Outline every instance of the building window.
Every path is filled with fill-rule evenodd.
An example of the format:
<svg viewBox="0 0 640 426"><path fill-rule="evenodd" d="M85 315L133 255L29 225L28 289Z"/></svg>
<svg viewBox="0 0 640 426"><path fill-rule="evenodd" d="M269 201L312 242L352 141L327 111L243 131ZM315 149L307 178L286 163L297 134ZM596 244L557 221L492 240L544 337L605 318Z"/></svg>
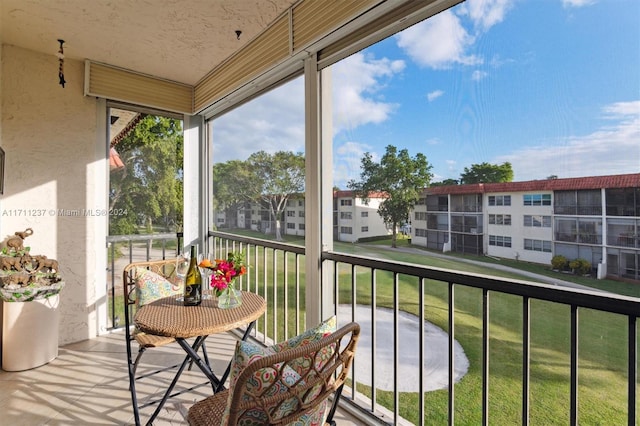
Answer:
<svg viewBox="0 0 640 426"><path fill-rule="evenodd" d="M300 223L299 225L298 223L298 229L301 230L305 230L305 225L304 223Z"/></svg>
<svg viewBox="0 0 640 426"><path fill-rule="evenodd" d="M295 229L295 223L287 223L287 229Z"/></svg>
<svg viewBox="0 0 640 426"><path fill-rule="evenodd" d="M499 195L497 196L489 196L488 199L488 205L491 206L510 206L511 204L511 196L509 195Z"/></svg>
<svg viewBox="0 0 640 426"><path fill-rule="evenodd" d="M618 188L606 189L606 213L610 216L640 216L640 187L634 188Z"/></svg>
<svg viewBox="0 0 640 426"><path fill-rule="evenodd" d="M416 237L426 237L427 235L427 229L415 228L415 233Z"/></svg>
<svg viewBox="0 0 640 426"><path fill-rule="evenodd" d="M524 227L551 227L551 216L535 215L524 215Z"/></svg>
<svg viewBox="0 0 640 426"><path fill-rule="evenodd" d="M303 218L305 217L305 212L303 211L299 211L298 213L298 217Z"/></svg>
<svg viewBox="0 0 640 426"><path fill-rule="evenodd" d="M362 226L361 228L361 232L368 232L368 226Z"/></svg>
<svg viewBox="0 0 640 426"><path fill-rule="evenodd" d="M503 215L504 214L490 214L489 217L489 224L498 225L503 225L510 226L511 224L511 215L507 214Z"/></svg>
<svg viewBox="0 0 640 426"><path fill-rule="evenodd" d="M427 213L425 212L415 212L415 220L421 220L426 221L427 219Z"/></svg>
<svg viewBox="0 0 640 426"><path fill-rule="evenodd" d="M340 214L340 218L342 219L351 220L352 218L352 212L341 212Z"/></svg>
<svg viewBox="0 0 640 426"><path fill-rule="evenodd" d="M523 206L551 206L551 194L524 194L523 197Z"/></svg>
<svg viewBox="0 0 640 426"><path fill-rule="evenodd" d="M352 206L352 200L350 199L341 199L340 201L340 205L343 206Z"/></svg>
<svg viewBox="0 0 640 426"><path fill-rule="evenodd" d="M363 218L368 217L368 212L366 211L362 211L361 213L361 217Z"/></svg>
<svg viewBox="0 0 640 426"><path fill-rule="evenodd" d="M290 210L288 211L287 212L287 217L295 217L295 211Z"/></svg>
<svg viewBox="0 0 640 426"><path fill-rule="evenodd" d="M218 218L217 221L217 223L224 223L225 221L225 219L223 218Z"/></svg>
<svg viewBox="0 0 640 426"><path fill-rule="evenodd" d="M512 237L504 236L489 235L489 245L493 246L506 247L512 247L511 238Z"/></svg>
<svg viewBox="0 0 640 426"><path fill-rule="evenodd" d="M304 205L304 200L298 200L298 206L303 207Z"/></svg>
<svg viewBox="0 0 640 426"><path fill-rule="evenodd" d="M340 227L340 232L343 234L352 234L352 227L348 227L342 226L344 227Z"/></svg>
<svg viewBox="0 0 640 426"><path fill-rule="evenodd" d="M527 250L552 253L551 245L551 241L542 240L528 239L524 239L524 249Z"/></svg>
<svg viewBox="0 0 640 426"><path fill-rule="evenodd" d="M602 213L602 192L598 189L596 190L559 191L554 192L554 213L565 215L596 215L600 216ZM609 208L607 203L607 210Z"/></svg>

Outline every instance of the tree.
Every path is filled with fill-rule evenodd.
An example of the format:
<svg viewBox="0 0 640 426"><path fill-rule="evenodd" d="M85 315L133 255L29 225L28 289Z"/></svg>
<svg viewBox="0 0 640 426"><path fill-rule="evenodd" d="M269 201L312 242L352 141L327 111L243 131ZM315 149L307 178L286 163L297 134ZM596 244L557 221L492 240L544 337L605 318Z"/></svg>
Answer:
<svg viewBox="0 0 640 426"><path fill-rule="evenodd" d="M392 247L397 247L397 228L408 221L410 211L415 205L424 189L429 183L432 176L431 172L432 167L428 162L425 155L421 153L412 158L406 149L398 151L395 146L389 145L379 163L374 162L371 154L367 152L361 160L361 170L360 181L348 181L348 187L356 192L357 196L363 199L364 204L368 204L370 195L375 192L382 192L386 197L379 207L378 212L383 219L386 225L392 228Z"/></svg>
<svg viewBox="0 0 640 426"><path fill-rule="evenodd" d="M454 179L446 179L440 182L434 182L430 183L431 188L432 187L443 186L457 185L459 184L458 180Z"/></svg>
<svg viewBox="0 0 640 426"><path fill-rule="evenodd" d="M255 183L258 179L246 162L238 160L232 160L227 162L214 164L213 169L213 181L212 190L214 211L230 211L234 213L232 220L227 220L226 223L235 223L238 210L241 209L245 202L255 200L256 195L255 188Z"/></svg>
<svg viewBox="0 0 640 426"><path fill-rule="evenodd" d="M110 174L110 209L124 213L110 216L110 234L129 234L139 232L139 227L144 224L150 233L158 220L166 228L176 228L181 226L183 203L183 176L182 172L183 138L181 121L163 117L149 115L142 119L131 132L118 143L117 148L125 167Z"/></svg>
<svg viewBox="0 0 640 426"><path fill-rule="evenodd" d="M275 222L275 232L276 240L281 241L281 221L287 202L291 195L304 191L305 173L305 159L303 153L297 153L281 151L271 154L260 151L251 155L247 161L248 169L254 174L256 181L250 188L254 190L254 195L249 195L253 200L259 199L269 207L270 214Z"/></svg>
<svg viewBox="0 0 640 426"><path fill-rule="evenodd" d="M512 163L506 162L500 165L495 165L484 162L480 164L472 164L470 168L465 167L460 179L460 184L490 183L511 182L514 176L511 164Z"/></svg>

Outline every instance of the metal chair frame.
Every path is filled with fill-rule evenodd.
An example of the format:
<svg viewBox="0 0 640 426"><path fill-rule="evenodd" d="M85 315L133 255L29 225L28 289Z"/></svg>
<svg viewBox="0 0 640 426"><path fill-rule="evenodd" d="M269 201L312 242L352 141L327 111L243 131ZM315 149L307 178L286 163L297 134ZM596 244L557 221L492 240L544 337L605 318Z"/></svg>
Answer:
<svg viewBox="0 0 640 426"><path fill-rule="evenodd" d="M187 358L182 362L153 370L144 374L136 376L138 367L143 354L148 348L161 347L175 342L175 339L163 336L158 336L136 331L133 322L133 316L138 305L136 298L136 268L144 268L170 280L175 277L175 260L163 260L133 262L124 267L123 274L124 312L125 322L125 334L129 383L135 424L140 426L140 409L159 403L163 399L154 399L139 405L135 385L137 380L144 379L169 370L179 369L173 384L177 381L187 363ZM183 389L168 396L173 397L206 385L210 385L209 381ZM204 362L210 364L204 341L197 347L202 349ZM137 355L133 359L132 343L134 339L140 345ZM189 360L189 370L193 364ZM149 422L153 421L152 417Z"/></svg>

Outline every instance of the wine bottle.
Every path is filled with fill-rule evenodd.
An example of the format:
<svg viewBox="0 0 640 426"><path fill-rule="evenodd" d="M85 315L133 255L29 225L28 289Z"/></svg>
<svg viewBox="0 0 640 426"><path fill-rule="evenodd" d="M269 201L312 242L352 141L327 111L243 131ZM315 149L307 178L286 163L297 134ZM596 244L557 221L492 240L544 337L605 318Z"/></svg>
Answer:
<svg viewBox="0 0 640 426"><path fill-rule="evenodd" d="M202 299L202 277L199 269L197 265L197 248L195 245L191 245L190 252L190 261L185 280L183 305L188 306L195 306L200 304Z"/></svg>

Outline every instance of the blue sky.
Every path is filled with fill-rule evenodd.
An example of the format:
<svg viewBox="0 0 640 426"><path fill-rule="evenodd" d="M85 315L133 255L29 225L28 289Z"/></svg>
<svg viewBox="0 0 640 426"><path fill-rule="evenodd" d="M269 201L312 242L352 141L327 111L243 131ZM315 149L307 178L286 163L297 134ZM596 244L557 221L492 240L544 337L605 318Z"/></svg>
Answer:
<svg viewBox="0 0 640 426"><path fill-rule="evenodd" d="M450 178L457 179L466 167L483 162L498 164L507 161L512 163L516 181L544 178L551 175L570 177L640 172L640 0L470 0L412 27L332 66L333 96L334 183L344 189L347 179L358 178L361 154L370 151L378 159L388 145L408 149L411 154L423 152L433 167L434 181ZM271 152L278 150L304 151L303 87L301 77L231 112L214 121L214 140L222 144L214 149L214 160L246 159L250 153L262 149Z"/></svg>

